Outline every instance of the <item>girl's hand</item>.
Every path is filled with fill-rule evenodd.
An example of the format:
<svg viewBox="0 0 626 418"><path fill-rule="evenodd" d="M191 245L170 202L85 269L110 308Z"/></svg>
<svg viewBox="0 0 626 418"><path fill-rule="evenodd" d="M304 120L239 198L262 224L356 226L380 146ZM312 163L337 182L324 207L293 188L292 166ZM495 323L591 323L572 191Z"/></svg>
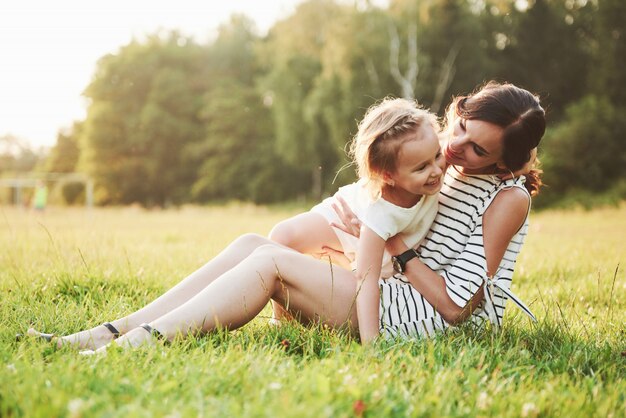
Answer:
<svg viewBox="0 0 626 418"><path fill-rule="evenodd" d="M509 172L498 174L496 176L502 180L508 180L512 178L527 174L533 169L535 165L538 161L536 157L537 157L537 148L533 148L530 153L530 158L528 162L520 169L514 172L509 171Z"/></svg>
<svg viewBox="0 0 626 418"><path fill-rule="evenodd" d="M343 198L337 196L336 198L339 202L340 206L334 203L331 205L341 220L341 224L339 224L332 222L331 226L339 229L359 239L362 223L350 208Z"/></svg>
<svg viewBox="0 0 626 418"><path fill-rule="evenodd" d="M320 256L325 258L329 258L332 263L339 265L347 270L352 270L351 263L349 258L345 256L344 252L328 247L322 247L323 253L320 254Z"/></svg>

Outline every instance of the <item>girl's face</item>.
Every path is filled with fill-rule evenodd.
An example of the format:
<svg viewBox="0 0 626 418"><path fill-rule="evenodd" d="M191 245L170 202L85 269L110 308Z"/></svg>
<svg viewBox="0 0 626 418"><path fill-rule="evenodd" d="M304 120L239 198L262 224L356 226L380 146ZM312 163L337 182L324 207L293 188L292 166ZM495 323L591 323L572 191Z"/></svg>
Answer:
<svg viewBox="0 0 626 418"><path fill-rule="evenodd" d="M407 141L402 144L398 153L395 172L387 175L386 183L393 184L396 190L403 190L407 195L433 195L441 189L443 173L445 169L445 161L436 132L430 126L424 126L415 134L415 138Z"/></svg>
<svg viewBox="0 0 626 418"><path fill-rule="evenodd" d="M445 159L450 164L461 167L461 171L467 174L485 174L492 173L495 166L503 166L501 158L502 154L502 140L503 128L488 122L477 120L469 120L458 117L454 123L451 137L444 150Z"/></svg>

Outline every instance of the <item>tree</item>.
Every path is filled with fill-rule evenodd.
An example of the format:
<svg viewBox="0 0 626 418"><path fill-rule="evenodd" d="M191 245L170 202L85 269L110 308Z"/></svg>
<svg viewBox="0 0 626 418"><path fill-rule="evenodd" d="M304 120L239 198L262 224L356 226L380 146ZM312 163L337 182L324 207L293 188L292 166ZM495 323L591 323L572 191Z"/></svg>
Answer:
<svg viewBox="0 0 626 418"><path fill-rule="evenodd" d="M548 132L543 142L546 155L544 162L546 176L545 181L550 187L550 191L557 196L561 196L570 191L583 190L599 193L607 190L626 178L626 147L623 142L623 135L626 130L626 108L614 106L607 97L588 96L567 108L563 122Z"/></svg>
<svg viewBox="0 0 626 418"><path fill-rule="evenodd" d="M467 2L462 0L433 0L421 2L406 0L396 0L391 3L389 12L391 28L398 27L397 40L394 29L390 33L390 44L394 44L405 38L408 51L414 49L419 52L412 54L404 54L404 66L415 69L412 80L414 87L414 97L435 112L439 112L451 94L467 91L490 76L492 68L487 57L489 44L488 39L489 35L482 27L480 14L481 10L472 13ZM390 67L393 72L393 62Z"/></svg>
<svg viewBox="0 0 626 418"><path fill-rule="evenodd" d="M345 10L343 14L334 20L327 33L327 40L321 53L321 61L322 71L316 79L307 101L306 120L319 137L325 138L319 145L325 147L320 151L320 155L325 155L320 164L323 170L321 178L323 191L334 192L338 186L354 180L356 175L353 169L346 169L348 160L346 151L349 143L357 130L357 123L372 104L388 95L397 95L400 90L388 69L388 61L379 57L389 57L388 26L388 19L383 10L375 7Z"/></svg>
<svg viewBox="0 0 626 418"><path fill-rule="evenodd" d="M565 9L562 2L543 0L535 0L527 10L512 9L510 17L512 27L508 34L502 34L501 53L498 58L500 65L499 77L541 94L544 102L550 110L550 116L555 120L561 116L566 106L582 97L587 90L587 76L589 68L589 56L582 44L580 28L581 22L576 19L574 13Z"/></svg>
<svg viewBox="0 0 626 418"><path fill-rule="evenodd" d="M201 201L233 199L269 202L283 199L295 193L300 180L275 152L271 107L255 86L255 81L260 73L255 47L258 39L254 32L254 25L248 18L236 15L226 24L219 27L218 36L209 49L210 76L221 81L210 87L203 99L204 105L200 114L206 130L205 138L192 149L200 161L198 174L192 190L194 199Z"/></svg>
<svg viewBox="0 0 626 418"><path fill-rule="evenodd" d="M0 136L0 175L14 175L18 173L27 173L31 171L36 167L43 156L42 153L32 149L28 142L21 138L9 134Z"/></svg>
<svg viewBox="0 0 626 418"><path fill-rule="evenodd" d="M321 57L333 23L345 13L346 8L327 0L310 0L299 5L293 15L273 26L262 48L262 52L267 71L260 84L267 96L271 98L276 140L275 145L277 155L293 168L309 174L310 180L303 187L310 190L314 198L318 198L322 190L322 179L320 175L320 166L328 164L334 168L336 153L328 144L328 130L320 122L319 116L311 107L312 96L318 79L323 71Z"/></svg>
<svg viewBox="0 0 626 418"><path fill-rule="evenodd" d="M188 200L196 169L192 155L184 152L186 148L204 137L204 126L198 116L209 80L206 74L206 50L174 32L151 36L143 43L135 41L121 49L118 54L106 56L100 60L94 79L84 93L91 101L88 111L83 137L85 151L82 156L84 165L96 182L96 196L101 203L128 203L137 202L147 205L162 205Z"/></svg>
<svg viewBox="0 0 626 418"><path fill-rule="evenodd" d="M626 106L626 71L623 70L626 66L626 2L619 0L599 0L593 14L593 18L595 37L591 46L593 59L590 74L590 82L594 93L600 95L606 95L613 104L620 106Z"/></svg>
<svg viewBox="0 0 626 418"><path fill-rule="evenodd" d="M70 173L76 171L80 155L79 143L82 127L82 122L75 122L70 129L58 131L56 143L50 151L45 163L45 171L56 173Z"/></svg>

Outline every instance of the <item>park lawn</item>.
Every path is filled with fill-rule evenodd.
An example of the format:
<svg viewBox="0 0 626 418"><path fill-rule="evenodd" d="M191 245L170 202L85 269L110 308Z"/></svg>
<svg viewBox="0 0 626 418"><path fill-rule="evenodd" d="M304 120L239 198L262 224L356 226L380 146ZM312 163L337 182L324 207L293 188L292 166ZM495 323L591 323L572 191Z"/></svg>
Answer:
<svg viewBox="0 0 626 418"><path fill-rule="evenodd" d="M0 208L0 315L0 417L199 416L306 417L397 416L499 416L622 417L626 415L626 206L592 211L549 211L532 214L530 235L518 262L513 290L531 305L540 322L532 325L509 301L503 332L495 336L488 330L460 329L432 340L385 342L363 348L352 337L321 327L305 328L291 323L279 328L269 327L263 317L242 329L128 352L113 350L104 357L82 357L69 348L58 349L33 340L16 342L14 336L30 326L56 333L72 332L121 316L147 303L207 260L244 231L266 234L274 223L295 211L234 205L224 207L153 211L131 208L83 210L50 208L44 215L11 208Z"/></svg>

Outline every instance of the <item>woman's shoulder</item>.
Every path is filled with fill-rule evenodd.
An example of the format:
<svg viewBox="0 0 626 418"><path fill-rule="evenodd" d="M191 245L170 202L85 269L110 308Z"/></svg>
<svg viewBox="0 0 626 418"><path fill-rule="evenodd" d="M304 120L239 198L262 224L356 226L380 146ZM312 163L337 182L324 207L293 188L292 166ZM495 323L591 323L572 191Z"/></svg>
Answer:
<svg viewBox="0 0 626 418"><path fill-rule="evenodd" d="M485 212L484 217L484 225L498 225L498 229L509 238L518 233L526 221L530 210L530 197L524 188L517 187L512 187L499 191Z"/></svg>
<svg viewBox="0 0 626 418"><path fill-rule="evenodd" d="M500 181L496 190L496 193L489 207L496 205L496 208L501 208L505 210L514 211L520 216L525 217L530 209L531 197L528 191L524 186L525 178L521 176L514 178Z"/></svg>
<svg viewBox="0 0 626 418"><path fill-rule="evenodd" d="M491 211L500 210L505 210L512 216L516 214L525 216L530 206L530 196L523 187L510 187L512 188L501 189L494 198L490 206Z"/></svg>

